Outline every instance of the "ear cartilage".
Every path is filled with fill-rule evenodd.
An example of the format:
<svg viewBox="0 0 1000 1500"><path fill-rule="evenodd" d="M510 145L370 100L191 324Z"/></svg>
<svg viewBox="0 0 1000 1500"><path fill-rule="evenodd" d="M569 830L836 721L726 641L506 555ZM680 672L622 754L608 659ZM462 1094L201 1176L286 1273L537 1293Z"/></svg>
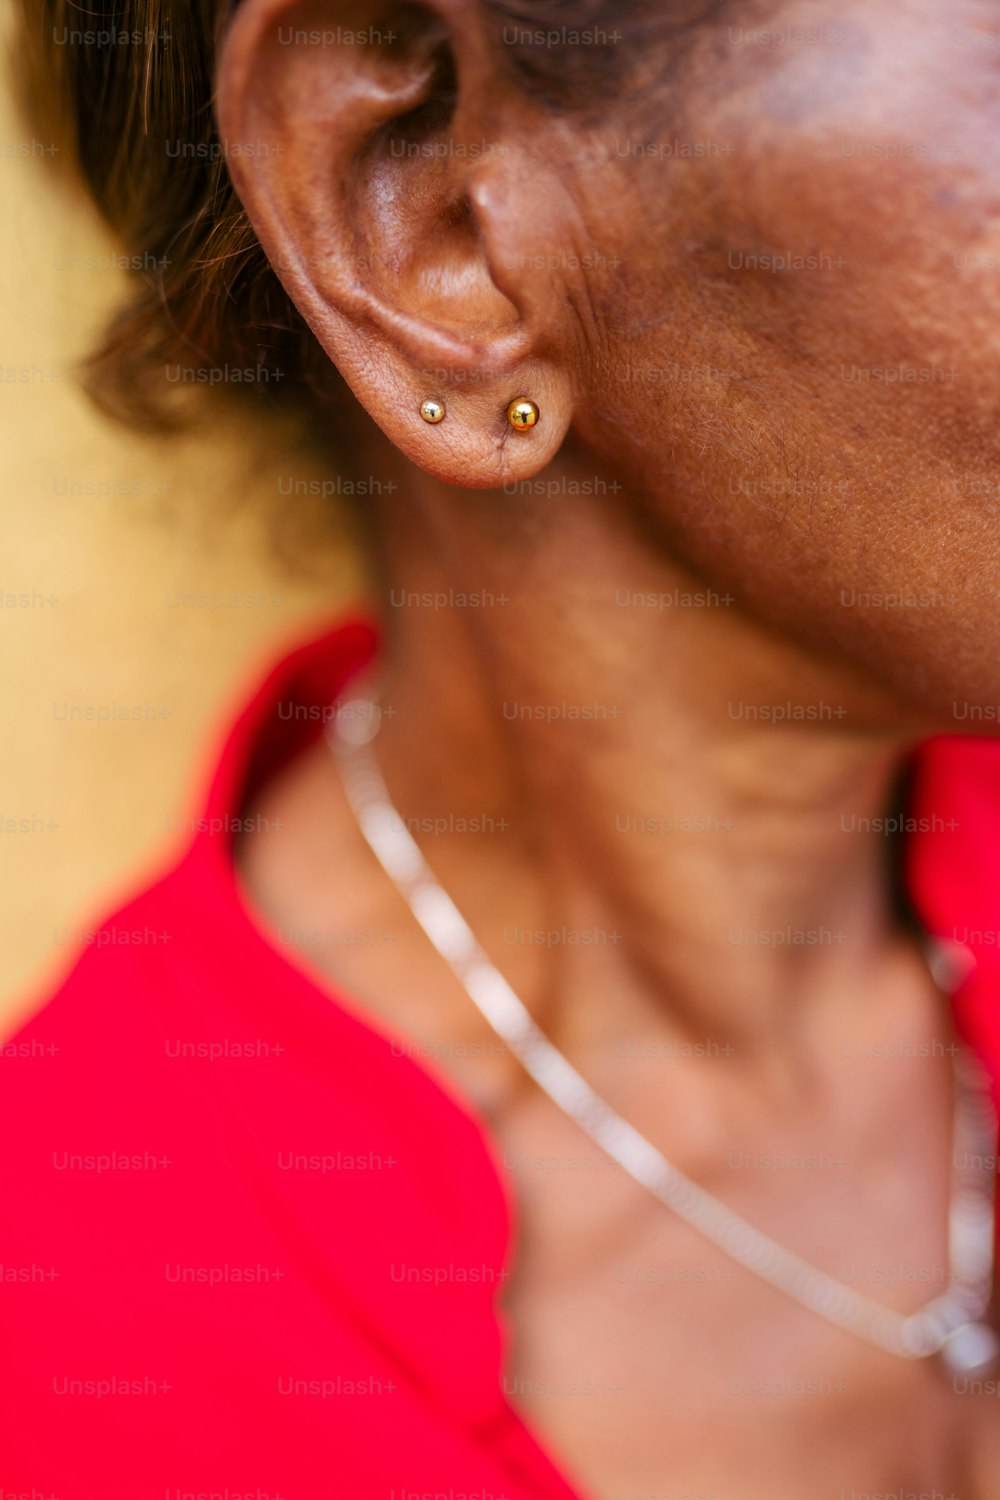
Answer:
<svg viewBox="0 0 1000 1500"><path fill-rule="evenodd" d="M511 402L507 409L507 417L511 426L518 432L526 432L535 426L539 419L539 407L529 399L522 397Z"/></svg>
<svg viewBox="0 0 1000 1500"><path fill-rule="evenodd" d="M424 401L420 407L420 415L427 423L436 424L443 420L445 413L444 404L438 400L431 398Z"/></svg>

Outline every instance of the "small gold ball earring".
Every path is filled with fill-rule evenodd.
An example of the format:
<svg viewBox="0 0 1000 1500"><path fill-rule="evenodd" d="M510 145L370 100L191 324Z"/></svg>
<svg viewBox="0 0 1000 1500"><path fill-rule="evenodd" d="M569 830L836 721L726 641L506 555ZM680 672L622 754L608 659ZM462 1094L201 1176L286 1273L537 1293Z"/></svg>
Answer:
<svg viewBox="0 0 1000 1500"><path fill-rule="evenodd" d="M511 402L507 410L507 417L510 424L514 429L520 432L527 431L536 425L539 419L539 410L537 405L526 398L519 398Z"/></svg>
<svg viewBox="0 0 1000 1500"><path fill-rule="evenodd" d="M420 415L427 423L436 424L443 420L445 413L445 408L442 402L432 398L424 401L420 407Z"/></svg>

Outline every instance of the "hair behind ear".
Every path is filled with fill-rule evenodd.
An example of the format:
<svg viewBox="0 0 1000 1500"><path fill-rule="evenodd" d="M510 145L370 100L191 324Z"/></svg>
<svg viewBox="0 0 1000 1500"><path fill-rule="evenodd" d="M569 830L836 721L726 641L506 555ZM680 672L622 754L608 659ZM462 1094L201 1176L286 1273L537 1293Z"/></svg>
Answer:
<svg viewBox="0 0 1000 1500"><path fill-rule="evenodd" d="M69 0L18 0L20 26L14 82L26 117L59 154L44 159L78 172L99 213L121 243L129 277L126 298L81 371L86 389L105 412L131 425L154 430L170 429L192 414L191 386L167 379L168 366L207 372L225 366L260 371L262 378L226 384L227 393L282 406L329 408L342 383L272 271L235 193L211 105L218 35L232 8L229 0L194 0L170 7L159 0L89 0L85 9Z"/></svg>

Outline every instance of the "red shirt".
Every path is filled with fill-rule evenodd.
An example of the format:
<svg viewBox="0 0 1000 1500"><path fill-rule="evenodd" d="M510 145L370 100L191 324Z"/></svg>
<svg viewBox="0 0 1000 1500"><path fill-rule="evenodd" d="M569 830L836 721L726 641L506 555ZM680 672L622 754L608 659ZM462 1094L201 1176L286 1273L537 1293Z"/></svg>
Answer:
<svg viewBox="0 0 1000 1500"><path fill-rule="evenodd" d="M56 1500L181 1500L196 1495L232 1500L574 1500L574 1493L502 1393L506 1335L496 1300L509 1273L513 1216L495 1146L455 1094L393 1037L314 982L268 939L244 903L235 878L231 837L251 790L314 737L341 685L374 651L373 631L353 623L292 654L271 673L230 733L190 850L174 869L106 922L63 986L0 1054L0 1491ZM919 754L910 812L920 829L908 842L910 890L931 930L964 938L980 960L957 1005L960 1025L1000 1073L1000 747L985 741L937 740Z"/></svg>

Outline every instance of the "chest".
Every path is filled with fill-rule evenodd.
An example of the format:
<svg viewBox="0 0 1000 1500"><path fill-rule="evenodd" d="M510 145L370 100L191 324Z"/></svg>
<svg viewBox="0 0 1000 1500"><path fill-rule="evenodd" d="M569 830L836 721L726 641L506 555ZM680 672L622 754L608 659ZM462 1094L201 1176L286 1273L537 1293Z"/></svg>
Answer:
<svg viewBox="0 0 1000 1500"><path fill-rule="evenodd" d="M1000 1492L1000 1405L988 1384L983 1390L956 1386L930 1361L908 1362L883 1354L805 1310L751 1275L623 1179L619 1171L568 1127L551 1126L546 1138L528 1112L501 1125L502 1159L519 1207L518 1253L505 1301L512 1337L504 1392L555 1459L590 1500L799 1500L804 1493L840 1500L922 1495L984 1500ZM943 1290L947 1279L943 1206L927 1193L899 1194L911 1207L900 1215L891 1197L880 1209L874 1184L831 1168L790 1167L715 1185L746 1216L883 1304L910 1311ZM922 1165L899 1160L903 1185Z"/></svg>
<svg viewBox="0 0 1000 1500"><path fill-rule="evenodd" d="M636 1186L530 1085L503 1049L483 1048L484 1032L459 987L450 985L433 955L401 931L399 913L358 899L358 915L344 926L401 933L388 947L308 955L376 1018L423 1045L487 1123L516 1214L515 1255L502 1303L510 1334L504 1392L560 1468L589 1500L858 1500L879 1496L993 1500L1000 1491L1000 1403L989 1394L958 1394L928 1362L910 1364L870 1349L740 1269ZM901 1312L916 1308L946 1287L950 1109L945 1069L930 1062L918 1079L901 1068L823 1092L806 1089L782 1107L742 1107L729 1086L699 1093L684 1071L631 1068L592 1054L583 1066L587 1076L684 1170L753 1223L812 1263ZM351 910L344 890L316 893L315 926L326 910ZM280 901L263 902L279 922L290 920Z"/></svg>

